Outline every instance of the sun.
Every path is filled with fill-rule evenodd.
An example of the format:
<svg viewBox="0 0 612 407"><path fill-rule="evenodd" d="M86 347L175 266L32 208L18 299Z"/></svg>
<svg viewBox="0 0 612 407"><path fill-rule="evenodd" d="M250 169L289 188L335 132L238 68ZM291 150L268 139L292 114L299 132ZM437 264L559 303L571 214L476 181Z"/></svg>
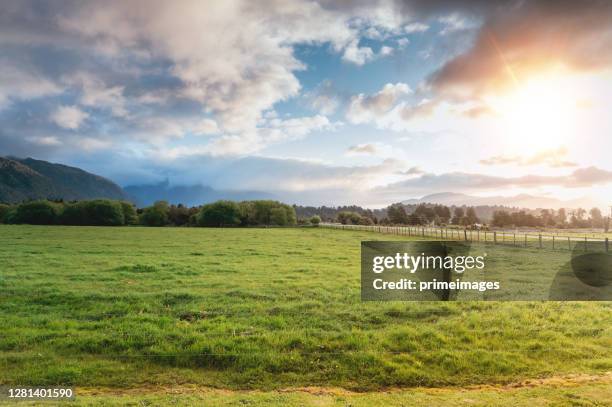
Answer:
<svg viewBox="0 0 612 407"><path fill-rule="evenodd" d="M575 131L576 101L574 87L570 77L556 74L550 74L531 78L521 83L517 82L508 93L494 102L493 106L500 119L499 128L508 147L515 147L519 151L527 152L547 148L553 148L568 144Z"/></svg>

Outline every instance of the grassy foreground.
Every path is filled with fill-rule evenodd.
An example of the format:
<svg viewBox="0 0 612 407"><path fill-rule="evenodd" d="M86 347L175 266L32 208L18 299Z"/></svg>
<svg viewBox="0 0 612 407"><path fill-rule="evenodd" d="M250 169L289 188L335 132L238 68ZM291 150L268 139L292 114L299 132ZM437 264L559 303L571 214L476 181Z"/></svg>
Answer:
<svg viewBox="0 0 612 407"><path fill-rule="evenodd" d="M418 386L426 387L508 383L525 379L577 373L601 374L612 369L612 318L610 302L572 302L361 303L359 296L359 241L391 238L381 234L323 229L238 229L53 227L0 225L0 384L27 385L65 385L120 388L155 386L200 385L231 389L259 389L263 398L268 390L299 386L335 386L359 391ZM518 251L534 272L548 264L534 252ZM583 391L598 392L599 384ZM301 392L292 403L300 404Z"/></svg>

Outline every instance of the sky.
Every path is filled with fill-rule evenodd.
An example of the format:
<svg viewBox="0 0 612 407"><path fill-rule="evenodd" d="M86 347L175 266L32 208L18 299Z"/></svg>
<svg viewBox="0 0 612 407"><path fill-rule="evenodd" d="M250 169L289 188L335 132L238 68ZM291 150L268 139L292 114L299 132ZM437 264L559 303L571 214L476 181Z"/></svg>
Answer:
<svg viewBox="0 0 612 407"><path fill-rule="evenodd" d="M433 193L456 192L479 196L510 196L524 193L567 200L586 197L603 209L612 203L612 120L608 119L612 96L612 1L445 0L415 1L187 1L5 1L0 3L0 155L43 159L76 166L109 178L123 186L169 181L173 185L204 185L223 190L266 191L292 203L320 205L357 204L376 207Z"/></svg>

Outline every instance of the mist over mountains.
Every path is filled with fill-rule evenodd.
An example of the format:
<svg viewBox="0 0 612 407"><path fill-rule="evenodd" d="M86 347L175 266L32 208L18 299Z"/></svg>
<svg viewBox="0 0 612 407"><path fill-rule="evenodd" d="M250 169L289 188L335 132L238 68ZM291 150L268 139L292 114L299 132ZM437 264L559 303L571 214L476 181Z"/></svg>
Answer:
<svg viewBox="0 0 612 407"><path fill-rule="evenodd" d="M183 204L189 206L195 206L216 201L221 199L238 201L260 199L279 199L272 194L259 191L216 190L208 186L198 185L185 186L181 185L171 185L167 179L166 181L157 184L145 185L135 185L127 186L123 189L130 199L139 206L148 206L152 204L156 201L163 200L173 204Z"/></svg>

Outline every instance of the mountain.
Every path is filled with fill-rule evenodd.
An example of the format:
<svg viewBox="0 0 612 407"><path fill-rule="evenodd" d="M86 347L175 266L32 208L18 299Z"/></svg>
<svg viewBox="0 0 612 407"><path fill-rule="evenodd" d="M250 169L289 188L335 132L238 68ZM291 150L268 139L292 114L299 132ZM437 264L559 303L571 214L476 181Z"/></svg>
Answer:
<svg viewBox="0 0 612 407"><path fill-rule="evenodd" d="M181 203L190 206L196 206L222 199L235 201L259 199L278 199L273 194L257 191L247 191L217 190L207 186L198 185L184 186L171 186L167 180L161 183L150 185L138 185L126 186L124 189L128 196L132 200L139 206L148 206L159 200L163 200L173 204L177 204Z"/></svg>
<svg viewBox="0 0 612 407"><path fill-rule="evenodd" d="M411 205L423 203L430 203L441 204L449 206L499 206L535 209L540 208L546 208L557 209L562 207L566 208L583 207L587 208L595 206L593 202L587 198L565 201L554 198L546 197L539 197L526 194L521 194L514 196L507 197L501 196L477 197L459 193L447 192L428 195L421 198L402 201L404 205Z"/></svg>
<svg viewBox="0 0 612 407"><path fill-rule="evenodd" d="M8 158L0 157L0 202L17 203L25 200L42 199L62 199L68 201L102 198L117 199L125 199L126 195L120 187L111 181L99 176L89 173L78 168L68 166L30 158L22 159L12 157Z"/></svg>

